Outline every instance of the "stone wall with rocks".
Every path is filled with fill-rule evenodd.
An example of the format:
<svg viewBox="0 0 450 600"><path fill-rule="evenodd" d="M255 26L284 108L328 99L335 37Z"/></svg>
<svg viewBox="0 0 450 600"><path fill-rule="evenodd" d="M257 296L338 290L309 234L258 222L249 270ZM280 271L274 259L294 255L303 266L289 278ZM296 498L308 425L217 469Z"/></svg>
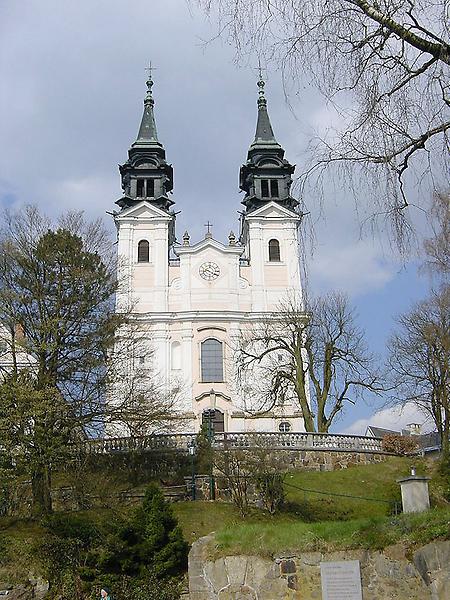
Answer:
<svg viewBox="0 0 450 600"><path fill-rule="evenodd" d="M382 462L391 454L384 453L364 452L355 452L340 450L294 450L283 449L272 451L278 466L287 471L299 470L322 471L332 471L341 469L345 469L352 466L371 464Z"/></svg>
<svg viewBox="0 0 450 600"><path fill-rule="evenodd" d="M389 547L382 552L362 550L354 550L324 554L317 552L277 556L272 559L255 556L227 556L211 561L211 545L215 542L213 533L193 544L189 557L189 584L190 600L321 600L320 563L328 561L360 560L363 595L364 600L448 600L450 596L450 541L432 543L416 551L412 561L406 557L404 548L399 545Z"/></svg>

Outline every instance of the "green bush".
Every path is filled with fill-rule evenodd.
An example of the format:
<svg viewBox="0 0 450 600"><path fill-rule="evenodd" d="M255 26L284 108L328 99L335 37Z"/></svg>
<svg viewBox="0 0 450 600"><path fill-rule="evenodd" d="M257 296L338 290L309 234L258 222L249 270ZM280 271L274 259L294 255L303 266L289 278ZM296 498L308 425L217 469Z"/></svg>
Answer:
<svg viewBox="0 0 450 600"><path fill-rule="evenodd" d="M80 514L57 514L49 516L43 523L48 531L37 544L35 552L41 557L42 570L49 581L54 595L61 599L83 599L99 591L103 584L112 588L115 600L134 598L150 598L154 600L173 600L179 596L179 576L186 570L188 547L171 507L165 500L160 489L152 483L147 489L142 506L137 508L126 518L117 516L104 522L99 522Z"/></svg>
<svg viewBox="0 0 450 600"><path fill-rule="evenodd" d="M88 518L84 516L71 514L55 514L47 517L43 523L46 528L55 536L60 538L78 540L82 546L87 548L92 545L93 541L99 538L100 533L96 525Z"/></svg>
<svg viewBox="0 0 450 600"><path fill-rule="evenodd" d="M182 586L182 582L180 578L173 578L162 580L157 578L152 571L148 570L139 578L133 578L125 576L119 577L107 577L99 580L93 588L91 599L96 600L98 597L98 591L105 585L111 589L113 600L147 599L150 600L177 600L180 596Z"/></svg>
<svg viewBox="0 0 450 600"><path fill-rule="evenodd" d="M115 527L105 534L100 545L89 554L86 561L88 568L96 565L100 574L122 575L134 577L140 577L149 567L158 579L177 575L184 571L187 565L188 544L183 538L181 530L173 513L172 508L165 500L158 486L152 484L147 488L142 506L137 509L130 520L117 523Z"/></svg>

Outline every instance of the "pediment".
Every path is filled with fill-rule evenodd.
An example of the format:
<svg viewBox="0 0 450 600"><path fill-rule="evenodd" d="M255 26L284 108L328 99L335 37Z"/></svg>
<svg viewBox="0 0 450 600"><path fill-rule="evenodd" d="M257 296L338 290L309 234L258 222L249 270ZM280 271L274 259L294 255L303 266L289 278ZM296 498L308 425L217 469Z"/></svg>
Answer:
<svg viewBox="0 0 450 600"><path fill-rule="evenodd" d="M253 218L278 218L301 219L301 215L283 206L276 202L272 201L264 205L253 211L245 217L248 221Z"/></svg>
<svg viewBox="0 0 450 600"><path fill-rule="evenodd" d="M223 243L212 238L206 238L191 246L183 246L175 247L174 251L176 255L185 254L199 254L209 250L213 250L221 254L242 254L244 251L244 247L239 245L229 246L224 245Z"/></svg>
<svg viewBox="0 0 450 600"><path fill-rule="evenodd" d="M117 220L136 219L161 219L170 220L173 218L167 212L155 206L149 202L144 200L126 209L119 214L116 218Z"/></svg>

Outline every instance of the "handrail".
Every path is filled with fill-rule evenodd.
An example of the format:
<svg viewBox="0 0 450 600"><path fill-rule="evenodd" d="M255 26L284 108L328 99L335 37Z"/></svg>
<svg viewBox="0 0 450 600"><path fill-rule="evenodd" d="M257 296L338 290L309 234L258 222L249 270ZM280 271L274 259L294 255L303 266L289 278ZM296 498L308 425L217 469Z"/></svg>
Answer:
<svg viewBox="0 0 450 600"><path fill-rule="evenodd" d="M222 432L215 434L212 443L214 448L226 450L256 448L269 448L273 450L316 450L370 452L383 452L382 439L363 436L347 435L327 433L292 432L285 433L277 432ZM87 440L83 443L89 453L98 454L124 452L164 450L187 451L191 445L196 443L197 433L178 433L176 434L159 434L131 437L110 437Z"/></svg>

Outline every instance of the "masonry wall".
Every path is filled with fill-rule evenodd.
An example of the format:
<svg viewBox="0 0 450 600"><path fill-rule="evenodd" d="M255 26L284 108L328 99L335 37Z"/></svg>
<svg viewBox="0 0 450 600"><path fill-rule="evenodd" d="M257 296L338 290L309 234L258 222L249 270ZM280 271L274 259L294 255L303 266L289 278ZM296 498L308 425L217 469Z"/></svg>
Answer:
<svg viewBox="0 0 450 600"><path fill-rule="evenodd" d="M360 561L362 590L364 600L448 600L450 596L450 541L431 543L416 551L411 560L406 557L405 550L400 544L387 548L383 551L351 550L329 553L317 552L281 555L270 558L255 556L226 556L211 561L211 548L215 538L211 535L194 542L189 557L189 600L319 600L321 596L320 562L354 560Z"/></svg>

